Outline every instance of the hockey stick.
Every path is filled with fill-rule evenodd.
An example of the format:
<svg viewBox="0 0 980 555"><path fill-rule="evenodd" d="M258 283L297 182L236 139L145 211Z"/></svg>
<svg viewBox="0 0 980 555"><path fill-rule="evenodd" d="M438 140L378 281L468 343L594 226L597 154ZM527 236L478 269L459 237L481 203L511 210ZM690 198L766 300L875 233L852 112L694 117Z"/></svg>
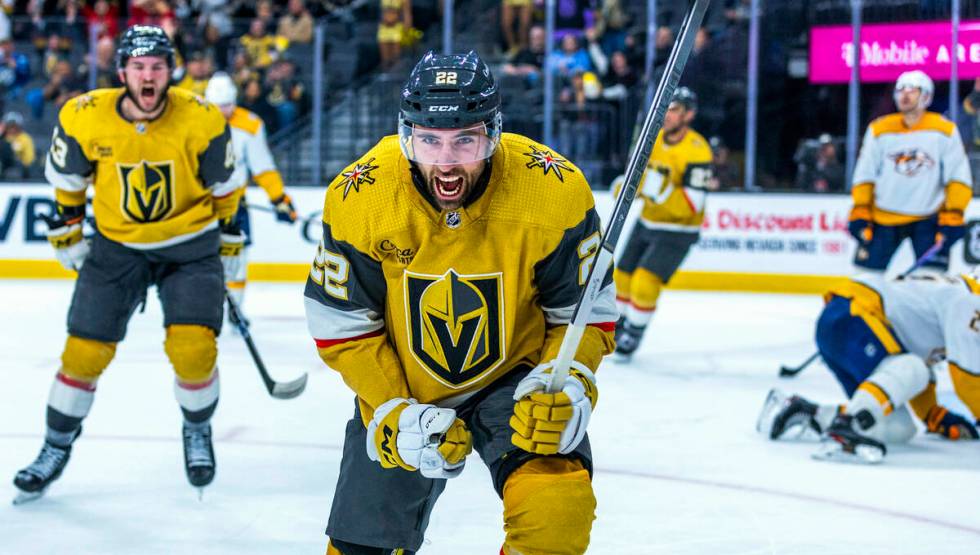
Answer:
<svg viewBox="0 0 980 555"><path fill-rule="evenodd" d="M932 246L918 258L912 266L903 273L899 275L897 279L904 279L927 262L939 252L943 248L944 241L940 240ZM802 371L820 356L819 350L811 355L808 359L798 366L794 367L790 367L782 365L779 372L779 377L794 377Z"/></svg>
<svg viewBox="0 0 980 555"><path fill-rule="evenodd" d="M298 396L305 390L308 374L305 373L297 379L287 382L276 382L269 374L250 335L249 326L233 299L226 293L226 298L231 318L244 340L268 392L273 397L279 399L290 399Z"/></svg>
<svg viewBox="0 0 980 555"><path fill-rule="evenodd" d="M247 204L246 207L250 210L255 210L274 214L278 215L280 213L274 207L255 204ZM299 217L297 214L297 220L288 223L291 225L298 223L305 225L309 220L316 219L321 217L321 212L319 211L305 217Z"/></svg>
<svg viewBox="0 0 980 555"><path fill-rule="evenodd" d="M615 249L657 136L661 129L667 109L692 49L696 31L700 26L710 0L693 0L682 23L646 117L638 139L631 153L622 190L616 202L609 222L602 236L602 244L588 275L585 287L578 300L562 341L551 376L548 392L560 392L568 375L568 369L580 342L596 299L601 292L604 278L612 263Z"/></svg>

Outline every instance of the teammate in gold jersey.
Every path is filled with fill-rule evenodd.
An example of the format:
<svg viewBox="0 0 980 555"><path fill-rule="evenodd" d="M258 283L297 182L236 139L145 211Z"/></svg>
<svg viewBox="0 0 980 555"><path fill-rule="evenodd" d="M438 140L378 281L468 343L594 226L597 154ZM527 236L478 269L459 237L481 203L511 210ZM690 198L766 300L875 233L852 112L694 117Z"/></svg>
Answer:
<svg viewBox="0 0 980 555"><path fill-rule="evenodd" d="M347 425L340 475L327 528L329 554L412 553L420 547L432 507L450 479L461 473L467 455L475 448L490 471L494 487L503 500L505 531L503 553L581 554L588 546L595 505L591 483L592 457L585 429L597 399L595 371L602 357L611 351L616 310L611 276L607 275L563 392L552 394L542 392L565 330L599 246L599 223L591 191L580 170L548 147L521 136L501 132L500 94L488 66L474 53L441 56L430 52L416 65L403 89L398 136L386 137L330 183L324 204L323 235L305 290L308 324L323 362L340 373L357 398L353 417Z"/></svg>
<svg viewBox="0 0 980 555"><path fill-rule="evenodd" d="M618 302L622 316L617 323L615 359L627 362L636 349L653 314L662 289L680 265L699 236L711 173L712 152L705 138L689 127L697 108L697 97L687 87L680 87L675 91L664 120L663 129L656 139L638 195L643 199L643 209L614 273Z"/></svg>
<svg viewBox="0 0 980 555"><path fill-rule="evenodd" d="M219 246L232 251L241 246L241 237L219 238L218 219L231 216L236 208L239 181L233 180L234 160L229 129L218 109L190 92L168 87L174 59L173 45L160 27L134 26L125 31L117 51L117 69L124 88L95 90L69 101L60 112L46 164L46 176L55 189L57 212L49 221L49 237L61 264L79 273L68 315L68 337L48 400L46 440L36 461L16 474L15 483L25 499L36 498L62 473L92 403L98 379L112 359L132 314L145 301L147 288L155 284L163 308L166 333L164 347L175 372L175 396L184 414L183 434L186 473L191 484L201 488L213 480L215 466L209 421L218 401L216 334L222 324L223 276ZM94 189L95 236L90 241L82 236L88 186Z"/></svg>

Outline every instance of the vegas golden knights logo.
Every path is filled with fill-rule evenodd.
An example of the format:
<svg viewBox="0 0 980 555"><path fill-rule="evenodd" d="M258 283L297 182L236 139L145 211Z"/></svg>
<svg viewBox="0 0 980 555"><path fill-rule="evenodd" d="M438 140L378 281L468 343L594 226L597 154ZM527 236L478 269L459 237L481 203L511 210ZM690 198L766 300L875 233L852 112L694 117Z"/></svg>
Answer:
<svg viewBox="0 0 980 555"><path fill-rule="evenodd" d="M449 387L461 388L480 379L500 364L505 359L503 293L502 274L461 275L450 269L446 274L439 276L405 273L405 290L410 344L413 355L431 374Z"/></svg>
<svg viewBox="0 0 980 555"><path fill-rule="evenodd" d="M139 223L148 223L163 220L174 208L173 161L155 162L142 161L137 164L117 164L122 192L122 209L128 218Z"/></svg>

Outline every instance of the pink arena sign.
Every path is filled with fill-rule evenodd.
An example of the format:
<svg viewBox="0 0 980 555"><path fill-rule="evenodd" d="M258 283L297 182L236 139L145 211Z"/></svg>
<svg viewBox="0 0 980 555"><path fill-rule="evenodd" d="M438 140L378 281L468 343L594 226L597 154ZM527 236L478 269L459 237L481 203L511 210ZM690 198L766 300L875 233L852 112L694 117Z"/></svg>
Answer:
<svg viewBox="0 0 980 555"><path fill-rule="evenodd" d="M951 27L950 22L924 23L873 24L863 26L861 32L861 80L865 82L885 82L895 80L901 72L916 69L922 70L935 79L948 79L950 74L951 50ZM810 29L809 77L811 83L844 83L849 81L851 69L852 31L849 25L837 26L818 26ZM980 76L980 20L962 21L959 31L958 73L961 80Z"/></svg>

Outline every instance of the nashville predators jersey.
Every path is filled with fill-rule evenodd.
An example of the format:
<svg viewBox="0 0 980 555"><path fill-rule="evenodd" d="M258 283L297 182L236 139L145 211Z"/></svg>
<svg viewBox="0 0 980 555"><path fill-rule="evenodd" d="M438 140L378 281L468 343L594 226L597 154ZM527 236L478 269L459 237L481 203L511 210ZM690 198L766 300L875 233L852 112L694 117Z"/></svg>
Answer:
<svg viewBox="0 0 980 555"><path fill-rule="evenodd" d="M658 136L652 151L639 193L643 200L643 208L639 222L647 228L697 232L702 224L708 185L711 177L712 151L704 137L692 129L688 129L681 140L675 144L670 144L665 141L663 130Z"/></svg>
<svg viewBox="0 0 980 555"><path fill-rule="evenodd" d="M242 107L236 107L228 121L230 127L235 154L236 164L236 175L241 178L240 186L245 187L249 176L265 189L270 199L280 198L284 193L284 186L281 176L277 170L273 157L267 142L264 123L261 118L252 112Z"/></svg>
<svg viewBox="0 0 980 555"><path fill-rule="evenodd" d="M965 275L953 276L930 274L915 275L901 280L888 280L878 275L856 276L847 284L832 292L852 299L852 313L867 314L887 325L900 344L889 349L887 334L876 333L890 351L912 353L924 360L933 361L944 358L949 362L950 373L959 396L969 407L976 417L980 417L980 285L974 277Z"/></svg>
<svg viewBox="0 0 980 555"><path fill-rule="evenodd" d="M554 358L600 244L599 222L590 188L579 169L553 151L519 135L503 134L483 193L465 207L452 211L438 210L417 190L410 164L401 153L397 136L387 137L338 176L327 189L323 214L323 236L305 288L308 327L326 364L338 371L358 396L366 422L376 406L394 397L411 397L423 402L453 407L519 365L533 366ZM606 276L576 358L594 369L613 346L611 333L617 316L610 274Z"/></svg>
<svg viewBox="0 0 980 555"><path fill-rule="evenodd" d="M852 192L856 206L869 207L873 222L889 225L900 225L929 217L944 207L962 213L972 195L972 176L962 140L954 123L933 112L926 112L915 126L908 127L899 113L886 115L873 121L866 131L854 172Z"/></svg>
<svg viewBox="0 0 980 555"><path fill-rule="evenodd" d="M70 100L61 110L54 131L45 169L45 177L55 188L58 201L66 205L83 205L88 185L94 186L93 210L98 231L109 239L138 249L152 249L179 243L217 227L215 199L235 193L235 185L231 179L234 168L234 154L229 130L219 110L191 92L170 87L164 112L156 120L134 123L123 118L119 106L124 94L124 88L95 90Z"/></svg>

